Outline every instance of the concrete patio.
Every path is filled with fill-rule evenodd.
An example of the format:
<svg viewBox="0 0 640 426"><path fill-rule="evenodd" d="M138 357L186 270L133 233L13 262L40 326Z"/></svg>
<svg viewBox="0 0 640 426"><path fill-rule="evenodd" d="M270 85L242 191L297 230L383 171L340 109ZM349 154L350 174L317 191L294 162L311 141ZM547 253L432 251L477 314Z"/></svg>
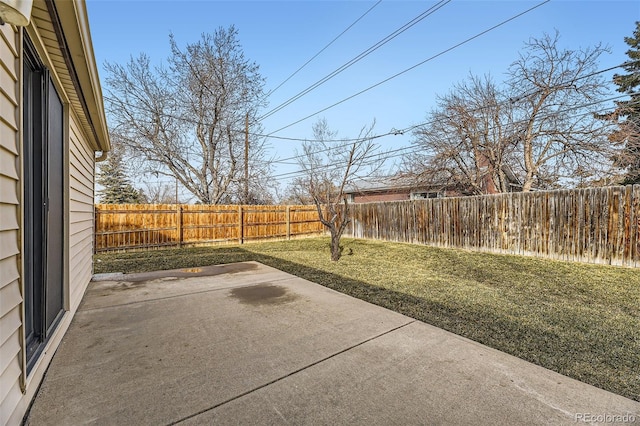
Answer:
<svg viewBox="0 0 640 426"><path fill-rule="evenodd" d="M603 419L640 422L640 404L561 375L445 331L255 262L141 274L107 276L91 284L80 308L53 361L26 421L31 425L108 424L262 424L566 424Z"/></svg>

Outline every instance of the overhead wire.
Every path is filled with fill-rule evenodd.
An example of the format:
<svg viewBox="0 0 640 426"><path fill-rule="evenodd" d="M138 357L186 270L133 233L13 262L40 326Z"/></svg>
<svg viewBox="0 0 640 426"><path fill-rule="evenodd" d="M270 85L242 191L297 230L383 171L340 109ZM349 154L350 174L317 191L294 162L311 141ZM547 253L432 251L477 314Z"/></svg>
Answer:
<svg viewBox="0 0 640 426"><path fill-rule="evenodd" d="M250 131L247 135L260 138L267 138L279 140L298 142L319 142L321 141L307 138L270 135L262 133L256 133ZM152 113L157 113L150 108L122 101L122 100L104 94L103 99L108 102L116 102L121 105L136 109L143 112ZM161 112L160 114L162 118L168 118L187 123L194 124L202 124L199 120L169 113ZM353 141L360 140L357 138L346 139L342 138L341 139L321 140L324 142L338 142ZM229 129L233 133L245 135L247 134L246 130L236 129ZM209 123L204 123L204 125L209 125Z"/></svg>
<svg viewBox="0 0 640 426"><path fill-rule="evenodd" d="M378 0L377 2L366 11L345 29L313 56L291 74L283 81L277 86L266 94L265 99L272 95L276 91L286 83L328 48L342 36L346 33L368 14L382 2L382 0Z"/></svg>
<svg viewBox="0 0 640 426"><path fill-rule="evenodd" d="M373 153L365 157L364 166L391 159L421 151L423 148L414 144L407 146L398 148L380 153L380 152ZM598 104L618 100L628 95L622 94L598 101L580 105L573 106L560 111L556 111L543 116L542 119L559 113L563 113ZM280 181L287 180L306 175L306 171L302 169L281 173L270 176L271 179L275 179ZM339 169L342 165L329 164L314 168L318 171ZM411 126L401 130L404 132L423 126L434 123L435 119L430 121ZM370 137L362 138L363 141L391 135L399 133L388 132L390 133L379 135L374 135ZM580 117L592 115L592 111L588 111L575 117ZM511 123L507 123L510 125L526 122L527 118ZM299 155L290 158L301 158L305 155ZM640 105L640 101L634 101L632 104ZM320 152L334 149L334 146L325 150L319 151ZM161 183L166 182L163 180L157 180ZM170 183L174 181L169 180Z"/></svg>
<svg viewBox="0 0 640 426"><path fill-rule="evenodd" d="M358 138L337 139L323 140L316 140L308 138L296 137L278 136L271 133L262 133L248 132L249 136L297 142L351 142L359 140ZM581 80L611 71L615 69L639 63L640 61L626 61L626 62L603 69L595 71L571 80L570 82ZM126 102L122 100L105 95L104 100L110 102L118 103L138 110L144 112L157 113L150 108ZM169 118L188 123L195 124L201 124L200 120L190 118L173 114L162 112L161 116L165 118ZM420 127L426 123L421 123L402 129L392 129L388 132L379 136L383 136L401 134L411 131L414 127ZM542 89L535 89L529 92L508 99L500 103L513 103L530 96L540 91ZM247 133L245 129L231 129L231 132L243 135ZM551 87L561 86L565 85L569 82L561 82ZM471 110L471 112L482 110L487 107L480 107L475 110Z"/></svg>
<svg viewBox="0 0 640 426"><path fill-rule="evenodd" d="M305 138L296 138L282 137L253 133L249 133L256 137L266 137L286 140L317 143L315 142L339 143L343 144L342 146L361 140L373 140L389 136L402 135L417 128L426 126L434 123L434 119L399 129L393 129L388 132L371 136L367 138L335 139L329 140L316 140ZM629 61L620 64L596 71L572 80L575 81L607 72L611 71L617 68L626 66L638 61ZM575 106L559 112L567 112L579 108L600 103L617 100L628 95L624 94L605 99L588 104ZM304 157L304 155L296 155L281 159L273 159L269 163L286 164L299 164L297 163L288 163L289 160L296 160ZM530 96L541 90L537 89L513 98L506 99L497 105L504 104ZM329 151L341 147L340 145L337 147L329 147L324 149L312 151L314 153L320 153ZM470 112L478 112L494 106L483 106L478 108L468 111ZM183 117L175 116L174 118L190 122L196 122L196 120L190 120ZM145 111L149 111L147 109L136 105L128 105ZM412 145L399 149L404 150L412 148ZM563 82L556 84L560 86L564 85L568 82ZM452 114L447 118L455 118ZM291 172L284 174L287 175L295 172ZM243 131L237 131L240 133L246 133Z"/></svg>
<svg viewBox="0 0 640 426"><path fill-rule="evenodd" d="M534 10L552 0L545 0L505 20L450 47L418 63L395 74L358 92L302 118L278 129L269 133L270 136L294 125L306 120L365 93L402 75L453 50L502 26ZM260 118L261 121L265 116Z"/></svg>
<svg viewBox="0 0 640 426"><path fill-rule="evenodd" d="M317 88L353 65L366 57L398 36L426 18L450 2L452 0L441 0L384 38L368 48L327 75L267 112L257 119L261 121L279 111Z"/></svg>
<svg viewBox="0 0 640 426"><path fill-rule="evenodd" d="M424 148L413 145L403 147L382 153L377 152L368 156L372 161L386 160L397 157L401 155L408 154L421 151ZM555 115L559 113L564 113L594 105L601 103L613 101L628 96L624 94L585 104L570 107L559 111L555 111L542 116L542 119ZM272 175L271 178L276 179L286 177L289 179L299 176L303 176L306 172L302 169L293 171ZM329 164L327 165L318 167L314 170L329 170L341 167L340 165L335 165ZM434 123L437 120L432 120L429 122L423 123L409 127L406 130L423 126ZM527 118L507 124L512 126L526 122ZM592 111L588 111L575 117L581 117L591 115ZM305 154L287 158L289 159L304 158ZM317 152L326 152L334 148L329 148ZM376 135L372 137L385 136L390 136L387 134L385 135ZM364 142L372 138L363 138ZM404 154L403 151L411 150ZM494 129L491 126L489 130ZM640 104L639 100L636 104Z"/></svg>
<svg viewBox="0 0 640 426"><path fill-rule="evenodd" d="M422 65L495 29L551 1L546 0L510 18L431 57L384 80L302 119L281 128L268 134L249 133L254 136L283 140L315 142L321 142L303 138L293 138L274 135L276 133L360 95ZM400 135L433 122L428 121L397 130L392 130L388 132L366 138L328 140L322 142L352 142L360 140L371 140L393 135ZM412 145L381 153L371 154L368 158L376 162L378 158L390 159L406 154L405 151L414 152L420 151ZM331 42L272 91L268 95L279 88L335 41L339 37L379 4L380 0L376 4ZM575 81L615 69L633 62L627 62L606 69L597 71L587 75L576 78ZM564 112L594 104L615 100L628 96L625 94L600 101L573 107L560 112ZM304 171L300 170L273 175L272 178L279 179L286 176L304 174ZM294 156L271 162L283 164L285 160L297 159L304 156ZM165 116L189 122L196 122L185 117L174 116L163 114ZM526 94L509 100L513 102L530 95ZM245 134L244 130L232 130L235 132ZM135 105L136 108L145 109L141 106ZM330 150L334 148L326 148Z"/></svg>
<svg viewBox="0 0 640 426"><path fill-rule="evenodd" d="M402 135L415 129L426 125L433 124L434 120L415 124L402 129L393 129L386 133L375 135L371 138L374 139L392 135ZM640 61L630 61L592 72L583 76L578 77L569 81L573 82L614 70L614 69L630 65ZM506 99L495 104L497 106L509 104L533 95L543 89L535 89L519 96ZM284 138L283 139L300 141L305 142L337 142L350 143L361 139L348 139L323 141L306 139ZM294 163L287 163L286 161L300 158L300 156L293 156L282 159L271 161L280 164L296 164ZM466 112L471 113L479 112L485 109L493 108L494 105L488 105L469 110ZM619 99L627 95L621 95L600 101L593 102L595 104ZM560 82L550 88L565 86L568 82ZM314 153L319 153L328 151L334 148L329 147L321 150L314 151ZM278 139L281 137L269 135L260 135L266 137ZM451 119L455 118L452 114L445 116ZM578 106L581 108L590 104Z"/></svg>
<svg viewBox="0 0 640 426"><path fill-rule="evenodd" d="M343 147L359 140L373 140L394 135L402 135L420 127L426 126L435 122L435 120L430 120L400 129L393 129L388 132L371 136L367 138L343 139L330 140L325 142L339 142L343 144ZM403 155L417 152L422 148L412 145L382 153L387 157L379 157L380 153L373 154L385 161ZM574 106L561 111L556 111L554 114L570 111L588 106L620 99L627 96L627 94L622 94L616 96L586 104ZM630 64L630 62L626 62L621 64L596 71L584 76L578 77L580 79L610 71ZM289 177L289 179L299 175L304 175L304 170L298 170L274 175L272 178L280 179ZM300 164L298 163L287 163L288 160L296 160L304 157L304 155L295 155L284 159L270 160L269 163L288 164ZM510 102L514 99L520 99L533 94L540 90L538 89L519 96L515 98L506 99L498 104L502 104ZM329 151L341 147L330 147L320 150L313 151L313 153L320 153ZM319 140L315 140L291 138L285 138L285 139L309 142L320 142ZM484 106L468 111L471 112L477 112L493 106ZM267 135L253 134L258 137ZM455 118L452 114L448 118ZM564 82L557 85L564 85ZM518 122L509 124L517 124ZM370 161L378 161L373 159ZM591 114L590 112L585 114Z"/></svg>

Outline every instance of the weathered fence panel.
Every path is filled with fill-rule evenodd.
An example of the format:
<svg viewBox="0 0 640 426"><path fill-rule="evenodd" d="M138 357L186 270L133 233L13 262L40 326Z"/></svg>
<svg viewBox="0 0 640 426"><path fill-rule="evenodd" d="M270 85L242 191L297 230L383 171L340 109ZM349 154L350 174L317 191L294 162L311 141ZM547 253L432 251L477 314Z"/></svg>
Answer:
<svg viewBox="0 0 640 426"><path fill-rule="evenodd" d="M352 222L349 230L352 237L425 244L443 247L455 247L501 253L540 256L555 259L640 267L639 227L640 213L640 185L584 189L512 193L484 196L359 204L351 204Z"/></svg>
<svg viewBox="0 0 640 426"><path fill-rule="evenodd" d="M174 246L235 243L265 239L286 239L297 236L323 232L315 206L283 206L227 205L189 205L157 204L155 205L95 205L95 242L94 249L96 253L116 250L145 249Z"/></svg>

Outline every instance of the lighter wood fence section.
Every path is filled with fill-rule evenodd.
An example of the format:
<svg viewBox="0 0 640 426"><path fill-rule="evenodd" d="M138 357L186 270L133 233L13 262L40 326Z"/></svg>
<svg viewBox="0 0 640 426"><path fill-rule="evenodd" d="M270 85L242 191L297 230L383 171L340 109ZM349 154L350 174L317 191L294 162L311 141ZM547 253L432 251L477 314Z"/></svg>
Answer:
<svg viewBox="0 0 640 426"><path fill-rule="evenodd" d="M499 195L361 204L351 204L352 220L350 231L352 237L424 244L442 247L453 247L501 253L540 256L555 259L636 267L640 265L640 242L638 237L640 214L640 186L633 186L499 194Z"/></svg>
<svg viewBox="0 0 640 426"><path fill-rule="evenodd" d="M323 226L319 221L316 206L198 205L175 205L171 204L145 205L104 205L95 205L95 222L96 226L95 245L95 253L119 250L161 248L174 246L237 243L251 241L273 239L284 239L323 232Z"/></svg>

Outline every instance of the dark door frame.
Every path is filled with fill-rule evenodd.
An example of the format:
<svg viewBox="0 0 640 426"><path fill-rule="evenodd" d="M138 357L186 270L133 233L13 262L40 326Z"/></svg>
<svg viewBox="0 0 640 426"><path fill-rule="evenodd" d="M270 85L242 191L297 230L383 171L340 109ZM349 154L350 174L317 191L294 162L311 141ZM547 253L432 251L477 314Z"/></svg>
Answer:
<svg viewBox="0 0 640 426"><path fill-rule="evenodd" d="M25 321L25 333L27 372L31 370L64 313L64 215L65 211L64 170L64 108L60 97L56 91L48 71L40 61L33 45L25 34L24 46L23 91L23 242L23 269Z"/></svg>

